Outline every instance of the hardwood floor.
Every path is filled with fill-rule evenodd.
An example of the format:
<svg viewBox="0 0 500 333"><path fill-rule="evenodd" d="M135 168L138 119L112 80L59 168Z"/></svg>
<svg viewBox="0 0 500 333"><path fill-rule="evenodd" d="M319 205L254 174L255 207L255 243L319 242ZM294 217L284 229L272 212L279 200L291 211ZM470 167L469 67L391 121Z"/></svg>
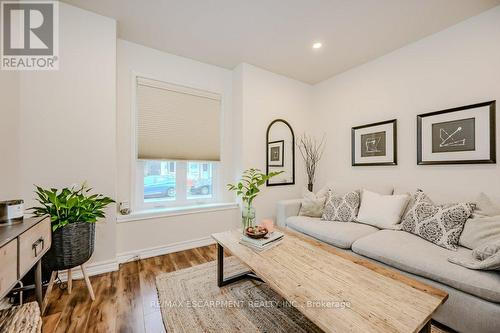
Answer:
<svg viewBox="0 0 500 333"><path fill-rule="evenodd" d="M156 306L157 298L155 279L156 275L181 269L216 260L216 250L214 245L121 264L119 271L90 277L94 290L96 300L92 303L83 279L74 281L71 295L65 290L60 289L56 284L52 290L43 320L43 333L64 333L68 332L89 333L113 332L122 333L128 332L135 333L160 333L165 332L159 308ZM440 330L434 326L432 333L443 333L450 332L444 329Z"/></svg>
<svg viewBox="0 0 500 333"><path fill-rule="evenodd" d="M95 302L91 302L83 279L74 281L72 294L68 295L67 290L62 290L56 286L52 290L43 320L43 333L75 332L81 333L88 332L109 332L158 333L165 332L159 308L156 306L157 298L155 283L156 275L165 272L169 272L216 260L215 245L194 249L122 264L119 271L96 276L90 277L96 297Z"/></svg>

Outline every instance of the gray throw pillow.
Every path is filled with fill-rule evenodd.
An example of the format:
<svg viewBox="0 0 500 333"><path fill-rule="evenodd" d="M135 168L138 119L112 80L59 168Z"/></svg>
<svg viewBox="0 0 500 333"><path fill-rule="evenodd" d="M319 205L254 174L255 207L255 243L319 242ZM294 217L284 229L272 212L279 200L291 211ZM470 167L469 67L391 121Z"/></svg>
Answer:
<svg viewBox="0 0 500 333"><path fill-rule="evenodd" d="M500 205L499 205L492 200L489 196L482 192L481 192L477 198L476 201L476 208L474 212L474 216L472 217L487 217L496 216L500 215Z"/></svg>
<svg viewBox="0 0 500 333"><path fill-rule="evenodd" d="M349 192L343 195L336 195L333 191L329 190L323 213L322 220L330 221L347 222L351 222L355 221L359 210L360 202L360 195L359 191L355 191Z"/></svg>
<svg viewBox="0 0 500 333"><path fill-rule="evenodd" d="M457 250L460 236L464 227L465 223L474 210L474 205L470 203L462 203L439 205L434 204L423 191L417 191L413 196L412 205L407 211L402 221L401 230L406 231L419 236L437 245L450 250Z"/></svg>
<svg viewBox="0 0 500 333"><path fill-rule="evenodd" d="M299 213L300 216L305 216L318 218L322 216L326 199L328 193L328 189L323 189L317 192L316 194L305 189L301 203L301 207Z"/></svg>
<svg viewBox="0 0 500 333"><path fill-rule="evenodd" d="M471 254L465 256L461 256L448 258L449 262L471 269L480 270L500 270L500 243L488 243L490 244L485 244L473 250Z"/></svg>
<svg viewBox="0 0 500 333"><path fill-rule="evenodd" d="M470 249L474 249L483 244L488 243L500 243L500 215L491 217L478 217L474 214L476 217L471 218L467 220L463 231L460 237L459 244Z"/></svg>

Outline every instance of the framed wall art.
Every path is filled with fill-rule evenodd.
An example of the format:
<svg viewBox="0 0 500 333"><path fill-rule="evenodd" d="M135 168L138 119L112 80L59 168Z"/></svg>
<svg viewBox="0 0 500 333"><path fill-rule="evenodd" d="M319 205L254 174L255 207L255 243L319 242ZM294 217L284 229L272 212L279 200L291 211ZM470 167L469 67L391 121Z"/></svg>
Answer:
<svg viewBox="0 0 500 333"><path fill-rule="evenodd" d="M351 132L352 140L352 166L358 166L397 165L397 119L386 121L361 126L353 127Z"/></svg>
<svg viewBox="0 0 500 333"><path fill-rule="evenodd" d="M419 165L454 164L496 163L496 128L495 101L488 102L465 106L423 114L417 116L417 160Z"/></svg>
<svg viewBox="0 0 500 333"><path fill-rule="evenodd" d="M276 119L268 126L266 134L266 173L284 171L281 174L268 180L266 184L268 186L291 185L295 184L295 139L293 130L290 124L286 121L282 119Z"/></svg>
<svg viewBox="0 0 500 333"><path fill-rule="evenodd" d="M268 165L272 167L283 167L284 165L284 140L280 140L276 141L268 142L268 161L269 161Z"/></svg>

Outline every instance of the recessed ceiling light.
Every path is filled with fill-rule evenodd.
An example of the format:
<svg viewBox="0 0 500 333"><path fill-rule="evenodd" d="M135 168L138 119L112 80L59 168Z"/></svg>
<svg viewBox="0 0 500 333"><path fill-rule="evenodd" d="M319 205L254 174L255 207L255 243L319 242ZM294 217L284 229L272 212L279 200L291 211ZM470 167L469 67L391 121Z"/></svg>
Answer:
<svg viewBox="0 0 500 333"><path fill-rule="evenodd" d="M315 42L314 44L313 42L312 48L315 49L320 49L322 47L322 43L320 42Z"/></svg>

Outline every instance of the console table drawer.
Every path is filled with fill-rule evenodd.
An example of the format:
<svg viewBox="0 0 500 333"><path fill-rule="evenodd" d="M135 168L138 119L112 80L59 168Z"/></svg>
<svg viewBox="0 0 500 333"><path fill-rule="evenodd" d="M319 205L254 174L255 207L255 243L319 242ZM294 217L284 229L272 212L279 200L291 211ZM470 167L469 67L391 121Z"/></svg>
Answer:
<svg viewBox="0 0 500 333"><path fill-rule="evenodd" d="M17 281L17 239L14 239L0 249L0 295L3 295L14 286Z"/></svg>
<svg viewBox="0 0 500 333"><path fill-rule="evenodd" d="M47 251L51 245L51 228L50 219L46 219L29 229L19 236L19 273L21 278Z"/></svg>

